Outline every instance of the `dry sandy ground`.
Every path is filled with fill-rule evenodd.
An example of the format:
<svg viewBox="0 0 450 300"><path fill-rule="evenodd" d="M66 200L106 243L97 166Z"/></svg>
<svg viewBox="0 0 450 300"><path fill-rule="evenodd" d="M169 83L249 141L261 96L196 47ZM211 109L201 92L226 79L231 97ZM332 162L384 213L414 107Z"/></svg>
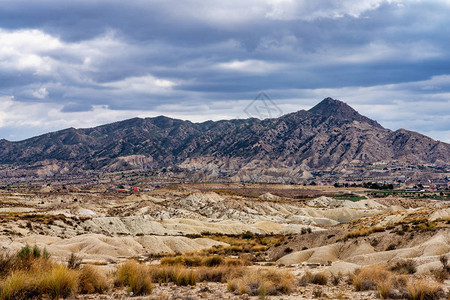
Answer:
<svg viewBox="0 0 450 300"><path fill-rule="evenodd" d="M0 193L0 251L17 251L26 244L37 245L48 250L54 258L64 261L73 253L77 253L87 262L113 266L124 260L154 254L197 251L217 246L228 246L208 238L192 237L204 233L215 233L237 235L248 231L257 234L275 234L292 235L288 242L268 250L269 257L281 266L289 266L297 273L318 265L330 273L349 273L363 265L395 262L406 258L416 260L419 274L425 274L439 266L439 255L450 255L449 204L437 201L415 201L399 199L368 199L355 202L335 199L323 196L307 200L299 200L262 191L260 197L239 195L235 193L204 191L183 187L130 195L101 194ZM157 287L150 299L176 299L178 294L182 299L229 299L242 298L227 292L226 285L201 283L192 288L165 286ZM328 297L339 297L351 299L373 299L372 292L354 293L347 288L330 286L323 290ZM376 226L391 228L364 236L345 239L345 233L365 227L371 228ZM415 220L433 223L435 227L420 231L415 230L399 233L403 223L410 224ZM313 287L300 288L289 296L274 297L273 299L310 299L314 291ZM115 290L113 294L92 297L96 299L123 299L127 297L125 291ZM336 192L331 189L327 193Z"/></svg>
<svg viewBox="0 0 450 300"><path fill-rule="evenodd" d="M260 299L260 296L236 295L227 291L226 284L214 283L200 283L193 287L182 287L171 284L156 286L150 296L130 297L126 290L116 290L104 295L98 295L78 296L77 299L130 299L139 300L150 299L161 300L165 299L170 300L180 299L184 300L191 299L208 299L212 300L221 299ZM284 299L297 299L301 300L318 298L315 293L321 289L322 298L339 299L355 299L360 300L377 299L376 292L372 291L362 292L355 292L349 291L348 286L342 284L339 286L314 286L300 287L289 295L267 296L267 299L281 300Z"/></svg>
<svg viewBox="0 0 450 300"><path fill-rule="evenodd" d="M391 263L407 259L412 259L416 261L418 265L418 273L426 273L432 270L440 267L439 256L450 254L450 230L442 230L433 235L429 239L419 238L412 246L386 251L376 251L375 247L367 240L362 239L357 243L353 241L336 243L332 244L291 253L280 258L276 263L284 265L305 264L324 264L335 263L329 270L332 274L352 272L357 268L364 265L369 265Z"/></svg>
<svg viewBox="0 0 450 300"><path fill-rule="evenodd" d="M192 286L177 286L171 283L165 284L155 284L154 288L150 296L133 297L123 288L110 291L104 295L88 295L78 296L79 299L184 299L182 300L194 299L262 299L258 296L238 295L228 291L226 283L220 283L202 282ZM352 299L357 300L380 299L377 291L362 291L356 292L353 286L347 282L349 277L341 274L341 280L335 285L329 281L327 285L321 285L309 284L305 286L297 285L289 295L276 295L266 296L266 299L282 300L283 299ZM310 272L314 273L324 271L328 267L318 266L311 267L305 266L298 266L294 267L283 267L293 273L298 280L305 272ZM450 279L442 284L444 292L448 292L450 287ZM423 275L416 275L416 278L430 279L431 278ZM255 268L255 273L259 270Z"/></svg>
<svg viewBox="0 0 450 300"><path fill-rule="evenodd" d="M75 251L92 258L107 259L136 256L147 253L180 252L193 251L218 245L215 241L204 239L190 239L182 236L206 233L239 234L249 231L258 234L296 234L308 227L313 232L330 230L350 221L374 220L370 226L387 225L400 222L410 213L421 209L426 211L425 215L430 221L450 218L450 208L433 203L426 208L416 208L404 207L397 204L389 206L385 199L382 204L373 199L357 201L339 200L323 196L312 200L303 201L275 196L267 192L258 198L241 196L233 194L219 194L212 192L202 192L183 188L178 190L164 190L159 192L135 194L115 198L109 194L104 199L101 195L84 195L72 194L62 195L40 194L36 195L18 194L0 194L0 217L4 217L0 225L0 249L16 250L26 243L36 244L47 247L52 254L61 257ZM335 245L323 245L323 248L290 254L285 260L289 262L294 255L306 256L312 261L320 255L310 255L311 251L321 253L322 260L336 261ZM362 243L353 252L352 256L372 254L366 257L378 257L367 243ZM44 215L50 218L55 217L50 223L29 215ZM448 243L445 233L442 243ZM423 246L428 250L432 246Z"/></svg>

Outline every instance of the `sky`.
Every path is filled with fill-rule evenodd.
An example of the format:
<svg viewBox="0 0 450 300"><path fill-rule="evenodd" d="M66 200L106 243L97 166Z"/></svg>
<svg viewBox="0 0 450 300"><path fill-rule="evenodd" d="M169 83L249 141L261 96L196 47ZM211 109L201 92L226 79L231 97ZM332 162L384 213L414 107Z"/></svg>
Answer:
<svg viewBox="0 0 450 300"><path fill-rule="evenodd" d="M385 127L394 130L401 128L417 131L445 142L450 141L450 0L296 0L232 0L222 1L200 0L134 0L128 1L66 0L0 0L0 138L16 141L40 134L70 127L85 128L135 117L151 117L162 115L196 122L225 119L268 116L257 109L263 104L261 94L270 97L271 117L309 108L327 97L343 100L364 115L376 120Z"/></svg>

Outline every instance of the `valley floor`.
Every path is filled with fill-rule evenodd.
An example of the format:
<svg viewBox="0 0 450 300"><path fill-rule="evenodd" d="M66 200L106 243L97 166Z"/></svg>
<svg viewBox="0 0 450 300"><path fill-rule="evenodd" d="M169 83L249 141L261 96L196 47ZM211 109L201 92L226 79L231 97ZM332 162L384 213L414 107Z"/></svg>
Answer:
<svg viewBox="0 0 450 300"><path fill-rule="evenodd" d="M125 299L130 296L128 288L113 283L118 267L130 260L138 261L150 268L183 267L189 272L203 272L201 268L236 266L257 274L266 272L260 270L276 270L293 276L289 291L270 292L272 281L261 287L261 279L255 279L257 283L234 282L230 276L221 275L220 280L211 280L196 273L196 284L177 285L170 280L153 280L153 292L141 299L241 299L268 296L272 299L309 299L313 298L368 299L383 297L406 297L408 284L412 286L425 281L440 287L440 292L430 299L447 298L450 276L443 260L450 257L450 204L445 201L426 199L405 199L400 197L370 198L364 189L341 189L329 187L308 188L286 185L253 185L241 186L232 184L175 185L149 192L119 194L106 192L60 193L45 190L39 191L9 190L0 192L0 250L3 255L14 255L27 245L48 251L52 261L66 263L74 253L82 266L93 266L106 276L110 287L102 294L72 295L76 298L97 299ZM379 271L392 279L391 293L382 294L385 283L372 278L361 291L357 291L356 277L367 266L381 266L386 269ZM5 289L12 272L0 275L0 288ZM415 270L405 275L403 270L395 270L395 265L407 264ZM326 274L326 283L319 284L310 278L316 274ZM220 257L220 262L214 266L204 262L213 257Z"/></svg>

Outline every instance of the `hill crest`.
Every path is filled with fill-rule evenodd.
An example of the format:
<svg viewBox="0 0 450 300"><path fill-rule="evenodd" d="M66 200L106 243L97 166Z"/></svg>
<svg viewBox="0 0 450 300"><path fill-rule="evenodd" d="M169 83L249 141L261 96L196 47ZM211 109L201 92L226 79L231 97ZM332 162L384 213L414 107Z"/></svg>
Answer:
<svg viewBox="0 0 450 300"><path fill-rule="evenodd" d="M18 171L50 163L55 166L51 173L66 172L83 172L91 170L105 172L132 169L142 170L174 167L193 172L201 171L208 178L232 178L238 180L237 176L271 177L271 172L277 176L281 173L299 178L320 177L325 173L340 172L356 165L362 166L380 161L394 161L398 164L450 163L450 145L410 131L402 130L393 131L384 128L375 121L363 116L344 102L327 97L308 111L303 110L276 118L263 120L255 119L212 121L197 123L160 116L153 118L135 118L91 128L79 129L71 128L46 134L17 142L0 141L0 164L14 166Z"/></svg>

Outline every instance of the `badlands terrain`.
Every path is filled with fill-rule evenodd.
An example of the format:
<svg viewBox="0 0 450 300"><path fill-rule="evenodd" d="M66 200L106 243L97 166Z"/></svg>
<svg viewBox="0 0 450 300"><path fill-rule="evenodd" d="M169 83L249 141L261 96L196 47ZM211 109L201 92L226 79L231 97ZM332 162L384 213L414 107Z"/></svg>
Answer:
<svg viewBox="0 0 450 300"><path fill-rule="evenodd" d="M289 185L204 184L172 184L149 192L122 193L97 190L80 192L58 191L49 186L24 189L0 189L0 258L13 257L28 245L50 254L49 260L54 264L63 263L83 271L88 265L105 278L105 289L81 293L82 288L75 288L64 296L92 299L125 299L132 296L139 299L244 299L249 298L300 299L323 298L346 299L401 298L420 299L449 299L450 219L450 202L443 200L401 198L394 196L372 199L364 188L343 188ZM147 268L153 290L141 291L119 276L124 265ZM190 281L156 275L175 267L178 272L190 272ZM20 294L8 298L5 287L11 282L12 272L1 275L1 299L20 298ZM427 288L427 292L421 295L418 290Z"/></svg>

